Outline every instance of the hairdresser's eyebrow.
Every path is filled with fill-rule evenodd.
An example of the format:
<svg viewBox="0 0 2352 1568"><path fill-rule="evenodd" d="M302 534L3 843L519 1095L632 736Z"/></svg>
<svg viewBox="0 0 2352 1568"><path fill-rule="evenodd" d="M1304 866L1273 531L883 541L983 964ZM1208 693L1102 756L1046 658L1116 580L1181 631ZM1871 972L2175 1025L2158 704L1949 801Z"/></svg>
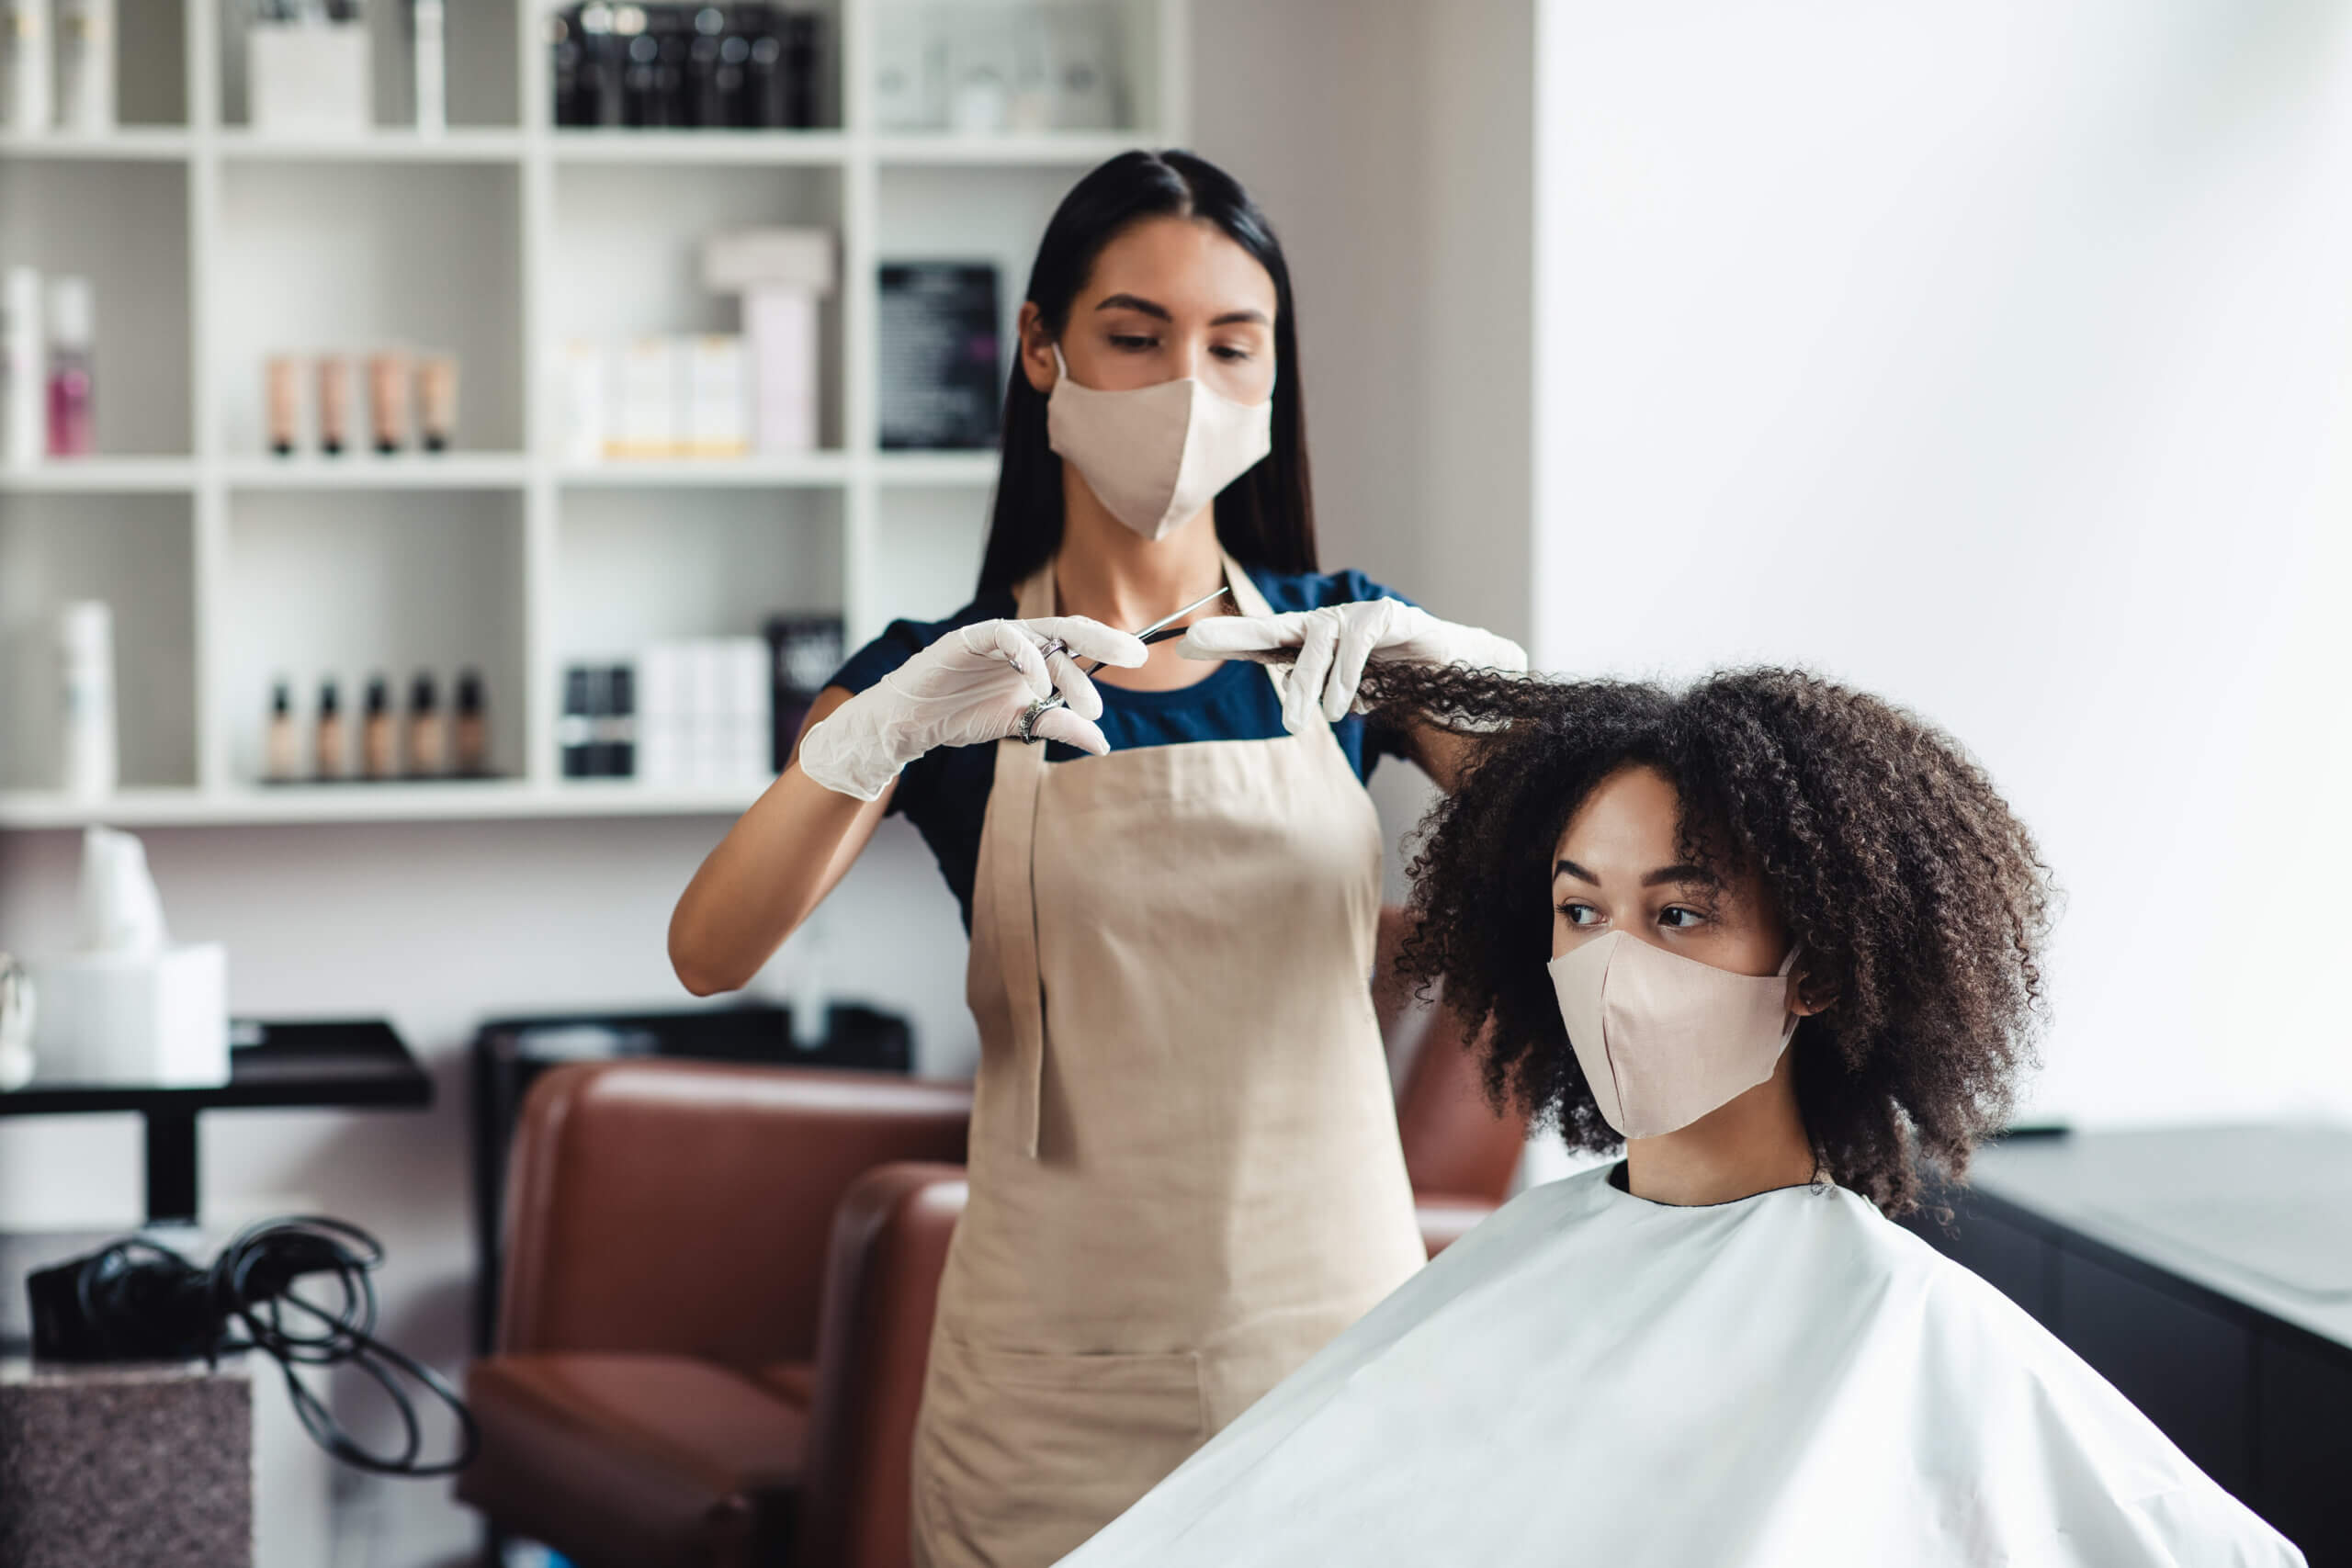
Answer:
<svg viewBox="0 0 2352 1568"><path fill-rule="evenodd" d="M1719 888L1722 880L1714 873L1698 865L1684 863L1659 868L1645 874L1642 881L1642 886L1651 887L1666 885L1691 885Z"/></svg>
<svg viewBox="0 0 2352 1568"><path fill-rule="evenodd" d="M1128 293L1118 293L1107 297L1095 307L1096 310L1128 310L1172 323L1172 316L1166 308L1157 303Z"/></svg>
<svg viewBox="0 0 2352 1568"><path fill-rule="evenodd" d="M1171 313L1159 303L1127 293L1118 293L1107 297L1097 304L1095 310L1128 310L1173 324ZM1271 325L1271 318L1261 311L1252 308L1227 311L1213 319L1209 325L1249 324Z"/></svg>

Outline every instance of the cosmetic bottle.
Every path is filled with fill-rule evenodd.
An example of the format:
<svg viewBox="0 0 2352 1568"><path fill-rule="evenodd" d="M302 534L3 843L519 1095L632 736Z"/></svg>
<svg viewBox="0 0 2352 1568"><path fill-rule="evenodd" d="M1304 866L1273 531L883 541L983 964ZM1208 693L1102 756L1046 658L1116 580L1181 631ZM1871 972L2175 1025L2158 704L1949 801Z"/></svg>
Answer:
<svg viewBox="0 0 2352 1568"><path fill-rule="evenodd" d="M62 680L61 789L70 797L85 800L112 795L119 781L112 613L107 603L86 600L66 605L60 617L58 643Z"/></svg>
<svg viewBox="0 0 2352 1568"><path fill-rule="evenodd" d="M485 777L489 771L489 735L483 685L479 672L469 668L461 671L457 683L454 757L457 773L465 777Z"/></svg>
<svg viewBox="0 0 2352 1568"><path fill-rule="evenodd" d="M11 467L30 467L40 462L44 446L45 403L42 378L41 284L40 275L30 267L17 266L7 270L5 290L5 322L0 322L0 391L5 391L5 411L0 411L0 452Z"/></svg>
<svg viewBox="0 0 2352 1568"><path fill-rule="evenodd" d="M413 50L415 120L417 131L431 136L446 130L446 0L412 0Z"/></svg>
<svg viewBox="0 0 2352 1568"><path fill-rule="evenodd" d="M322 682L320 694L315 735L314 776L322 781L343 779L347 773L347 742L339 706L339 696L335 682L330 677Z"/></svg>
<svg viewBox="0 0 2352 1568"><path fill-rule="evenodd" d="M116 109L114 90L115 0L62 0L57 19L57 122L61 128L83 133L103 132L113 128Z"/></svg>
<svg viewBox="0 0 2352 1568"><path fill-rule="evenodd" d="M266 367L266 403L268 447L273 456L290 457L297 448L300 432L301 360L291 356L278 355L267 359Z"/></svg>
<svg viewBox="0 0 2352 1568"><path fill-rule="evenodd" d="M407 356L390 352L374 355L369 361L369 377L375 450L380 455L396 455L406 446L409 429L409 379Z"/></svg>
<svg viewBox="0 0 2352 1568"><path fill-rule="evenodd" d="M349 413L350 371L347 362L339 355L322 355L319 362L318 413L320 450L327 456L342 455L349 436Z"/></svg>
<svg viewBox="0 0 2352 1568"><path fill-rule="evenodd" d="M458 365L454 355L434 355L421 361L418 376L420 392L422 445L426 452L440 453L453 446L458 398Z"/></svg>
<svg viewBox="0 0 2352 1568"><path fill-rule="evenodd" d="M5 128L20 132L41 133L50 130L53 119L51 0L0 0L0 12L7 20Z"/></svg>
<svg viewBox="0 0 2352 1568"><path fill-rule="evenodd" d="M95 452L93 359L94 302L89 279L67 276L51 280L49 297L48 452L53 457L85 457Z"/></svg>
<svg viewBox="0 0 2352 1568"><path fill-rule="evenodd" d="M362 774L369 780L387 780L398 773L397 738L394 720L390 707L388 682L382 675L371 677L367 686L361 733Z"/></svg>
<svg viewBox="0 0 2352 1568"><path fill-rule="evenodd" d="M448 757L447 732L439 710L436 683L430 671L420 671L413 682L408 718L407 764L412 777L437 777L447 772Z"/></svg>
<svg viewBox="0 0 2352 1568"><path fill-rule="evenodd" d="M300 750L291 706L290 691L287 682L281 681L274 683L269 717L265 737L265 777L272 783L292 782L300 776Z"/></svg>

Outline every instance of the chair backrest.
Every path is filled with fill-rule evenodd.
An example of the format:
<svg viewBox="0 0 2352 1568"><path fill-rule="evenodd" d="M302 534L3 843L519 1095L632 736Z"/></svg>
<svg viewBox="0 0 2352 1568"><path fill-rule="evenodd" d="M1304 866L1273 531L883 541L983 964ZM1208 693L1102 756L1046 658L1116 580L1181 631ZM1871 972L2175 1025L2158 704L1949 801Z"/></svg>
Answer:
<svg viewBox="0 0 2352 1568"><path fill-rule="evenodd" d="M795 1558L800 1568L910 1568L911 1443L922 1396L938 1287L954 1226L965 1205L967 1188L962 1167L903 1162L867 1171L846 1192L833 1223Z"/></svg>
<svg viewBox="0 0 2352 1568"><path fill-rule="evenodd" d="M829 1237L839 1200L863 1172L893 1160L962 1161L971 1101L968 1088L855 1071L640 1059L566 1066L545 1074L528 1094L511 1150L505 1224L508 1242L497 1344L503 1351L613 1350L687 1354L745 1369L813 1359Z"/></svg>

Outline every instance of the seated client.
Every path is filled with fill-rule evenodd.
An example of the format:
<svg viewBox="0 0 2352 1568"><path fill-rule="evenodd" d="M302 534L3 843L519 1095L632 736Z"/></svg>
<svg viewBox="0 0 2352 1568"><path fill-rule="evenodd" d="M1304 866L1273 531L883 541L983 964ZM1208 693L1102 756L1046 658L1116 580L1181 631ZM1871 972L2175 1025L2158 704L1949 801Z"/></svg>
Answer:
<svg viewBox="0 0 2352 1568"><path fill-rule="evenodd" d="M2204 1475L2111 1387L2002 1295L1890 1221L1921 1204L1923 1166L1958 1179L1976 1142L2002 1126L2042 1014L2038 962L2052 895L2030 837L1975 763L1938 730L1880 701L1800 672L1724 673L1679 692L1624 682L1557 683L1458 671L1398 671L1374 695L1482 736L1481 759L1423 828L1404 968L1485 1039L1490 1088L1544 1115L1573 1145L1623 1159L1525 1192L1374 1308L1069 1559L1069 1568L1316 1562L1707 1568L2060 1564L2081 1568L2275 1568L2301 1562L2294 1548Z"/></svg>

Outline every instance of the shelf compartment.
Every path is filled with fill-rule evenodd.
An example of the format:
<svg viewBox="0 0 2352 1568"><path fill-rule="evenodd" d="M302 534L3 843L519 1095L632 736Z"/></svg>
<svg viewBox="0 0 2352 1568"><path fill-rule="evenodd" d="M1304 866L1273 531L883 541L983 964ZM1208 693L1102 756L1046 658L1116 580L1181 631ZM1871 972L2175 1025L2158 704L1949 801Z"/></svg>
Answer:
<svg viewBox="0 0 2352 1568"><path fill-rule="evenodd" d="M434 673L444 714L450 710L458 671L471 667L482 674L491 724L490 767L499 776L522 773L525 683L523 496L500 491L261 491L237 493L231 503L219 601L219 680L212 692L214 722L224 727L232 777L251 783L262 778L267 710L274 682L288 682L307 759L321 681L334 679L356 761L358 722L368 677L381 672L390 683L396 711L405 712L409 683L419 670ZM480 788L476 782L437 781L413 786L431 791ZM390 785L321 785L334 794Z"/></svg>
<svg viewBox="0 0 2352 1568"><path fill-rule="evenodd" d="M45 277L75 274L91 278L95 296L96 329L94 372L97 450L109 457L187 454L192 444L188 173L185 163L73 160L42 156L0 162L0 234L8 236L6 261L35 266Z"/></svg>
<svg viewBox="0 0 2352 1568"><path fill-rule="evenodd" d="M512 130L519 126L518 32L514 5L480 0L451 0L445 8L446 109L452 132L489 128ZM379 3L368 8L373 127L383 131L412 130L414 125L413 53L408 5ZM225 4L220 0L188 0L216 7L221 124L240 130L251 124L246 54L251 6Z"/></svg>
<svg viewBox="0 0 2352 1568"><path fill-rule="evenodd" d="M930 620L943 619L972 600L989 523L990 496L967 486L911 485L887 490L876 499L875 557L889 563L888 582L876 625L899 617Z"/></svg>
<svg viewBox="0 0 2352 1568"><path fill-rule="evenodd" d="M626 660L654 641L759 634L771 615L839 613L842 605L842 495L825 490L708 489L693 491L601 488L566 493L559 516L555 591L560 660Z"/></svg>
<svg viewBox="0 0 2352 1568"><path fill-rule="evenodd" d="M835 168L567 164L555 169L555 220L546 270L548 351L555 356L573 339L612 345L641 334L737 332L741 324L738 300L703 288L701 257L706 237L721 231L775 225L821 228L840 235L842 217L842 175ZM838 448L842 441L841 289L837 288L820 310L820 449ZM540 369L552 394L558 368L552 362Z"/></svg>
<svg viewBox="0 0 2352 1568"><path fill-rule="evenodd" d="M133 786L193 786L197 773L192 503L186 495L0 494L0 791L40 790L56 784L59 680L55 646L58 612L68 602L96 598L112 605L120 778Z"/></svg>
<svg viewBox="0 0 2352 1568"><path fill-rule="evenodd" d="M223 167L213 293L214 401L225 452L257 458L265 455L264 366L272 354L335 352L353 358L352 438L364 444L368 431L364 355L383 347L456 352L461 364L457 445L460 453L510 453L524 446L520 366L521 299L518 169L488 164L384 164L359 167L321 163L236 164ZM315 403L315 384L303 387L305 404Z"/></svg>

